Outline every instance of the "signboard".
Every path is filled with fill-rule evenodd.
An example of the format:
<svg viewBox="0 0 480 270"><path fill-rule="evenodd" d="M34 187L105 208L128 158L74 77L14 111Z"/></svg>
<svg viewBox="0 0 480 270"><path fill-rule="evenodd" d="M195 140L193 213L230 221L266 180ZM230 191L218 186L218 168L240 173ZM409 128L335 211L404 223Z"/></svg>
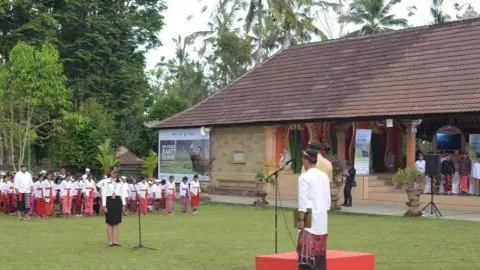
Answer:
<svg viewBox="0 0 480 270"><path fill-rule="evenodd" d="M355 155L354 166L356 170L356 175L369 175L370 160L371 140L371 136L372 130L368 129L357 129L355 137Z"/></svg>
<svg viewBox="0 0 480 270"><path fill-rule="evenodd" d="M159 130L159 154L158 179L164 179L168 181L169 176L174 176L177 183L185 176L191 181L194 175L198 175L200 181L209 181L210 159L210 142L209 133L202 135L199 128L181 129Z"/></svg>

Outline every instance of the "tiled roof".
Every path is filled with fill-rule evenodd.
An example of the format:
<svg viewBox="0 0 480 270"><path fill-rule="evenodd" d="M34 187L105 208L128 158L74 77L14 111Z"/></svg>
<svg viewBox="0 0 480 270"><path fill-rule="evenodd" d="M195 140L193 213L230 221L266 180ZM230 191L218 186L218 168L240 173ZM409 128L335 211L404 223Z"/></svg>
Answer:
<svg viewBox="0 0 480 270"><path fill-rule="evenodd" d="M203 102L182 113L152 126L159 129L254 123L276 123L291 121L355 119L363 117L408 116L455 113L480 112L480 19L471 19L447 24L406 29L384 34L313 43L296 46L282 51Z"/></svg>

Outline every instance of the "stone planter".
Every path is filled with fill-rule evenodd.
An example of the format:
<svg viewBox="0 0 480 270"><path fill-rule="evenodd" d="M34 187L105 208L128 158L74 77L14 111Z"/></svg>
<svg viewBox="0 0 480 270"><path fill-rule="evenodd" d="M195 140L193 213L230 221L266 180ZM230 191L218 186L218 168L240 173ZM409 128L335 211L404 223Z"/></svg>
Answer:
<svg viewBox="0 0 480 270"><path fill-rule="evenodd" d="M266 201L265 197L267 196L267 187L268 183L263 181L257 181L256 184L255 195L257 198L257 199L253 204L257 206L261 206L270 204Z"/></svg>
<svg viewBox="0 0 480 270"><path fill-rule="evenodd" d="M209 201L213 199L209 196L210 190L210 183L208 182L200 182L200 190L201 188L200 199L202 201Z"/></svg>
<svg viewBox="0 0 480 270"><path fill-rule="evenodd" d="M406 192L407 194L408 202L405 203L408 207L409 208L405 214L404 215L404 216L408 216L415 217L422 216L422 214L420 211L420 196L423 190L418 188L407 188Z"/></svg>
<svg viewBox="0 0 480 270"><path fill-rule="evenodd" d="M340 188L335 182L331 182L330 185L331 204L331 209L332 211L341 210L341 208L338 203L339 199Z"/></svg>

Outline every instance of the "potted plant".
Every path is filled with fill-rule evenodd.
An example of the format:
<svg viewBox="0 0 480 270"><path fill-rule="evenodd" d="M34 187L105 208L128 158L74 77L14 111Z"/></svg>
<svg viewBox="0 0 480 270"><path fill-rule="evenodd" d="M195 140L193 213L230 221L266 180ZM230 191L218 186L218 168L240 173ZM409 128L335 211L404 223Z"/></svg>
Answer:
<svg viewBox="0 0 480 270"><path fill-rule="evenodd" d="M417 168L414 164L403 169L399 169L394 175L392 180L395 185L402 186L406 186L406 190L408 201L406 204L409 208L404 215L407 216L420 216L422 215L419 209L420 203L420 196L423 190L420 188L425 180L425 175L417 170Z"/></svg>
<svg viewBox="0 0 480 270"><path fill-rule="evenodd" d="M147 180L151 180L150 181L154 179L154 172L156 168L158 165L158 154L151 150L148 156L142 159L143 161L143 169L144 169L143 173L147 176Z"/></svg>
<svg viewBox="0 0 480 270"><path fill-rule="evenodd" d="M255 178L256 180L256 185L255 194L257 198L257 199L254 203L254 205L260 206L261 205L268 205L268 200L267 202L265 198L267 195L267 187L268 183L273 184L275 184L275 180L273 176L272 175L268 175L264 170L265 169L260 169L256 174Z"/></svg>
<svg viewBox="0 0 480 270"><path fill-rule="evenodd" d="M332 165L332 181L330 185L331 201L331 210L342 210L338 203L340 190L344 183L344 174L347 170L347 165L346 161L343 157L339 156L329 156L328 158Z"/></svg>

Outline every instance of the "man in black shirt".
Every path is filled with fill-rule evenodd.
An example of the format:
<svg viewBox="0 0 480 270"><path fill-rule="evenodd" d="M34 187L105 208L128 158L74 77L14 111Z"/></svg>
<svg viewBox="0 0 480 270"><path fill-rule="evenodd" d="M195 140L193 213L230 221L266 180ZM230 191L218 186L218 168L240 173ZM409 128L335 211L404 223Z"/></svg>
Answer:
<svg viewBox="0 0 480 270"><path fill-rule="evenodd" d="M441 164L441 174L443 175L443 179L444 191L449 195L451 195L452 189L452 177L455 173L455 167L450 155L451 154L447 154L445 159Z"/></svg>

